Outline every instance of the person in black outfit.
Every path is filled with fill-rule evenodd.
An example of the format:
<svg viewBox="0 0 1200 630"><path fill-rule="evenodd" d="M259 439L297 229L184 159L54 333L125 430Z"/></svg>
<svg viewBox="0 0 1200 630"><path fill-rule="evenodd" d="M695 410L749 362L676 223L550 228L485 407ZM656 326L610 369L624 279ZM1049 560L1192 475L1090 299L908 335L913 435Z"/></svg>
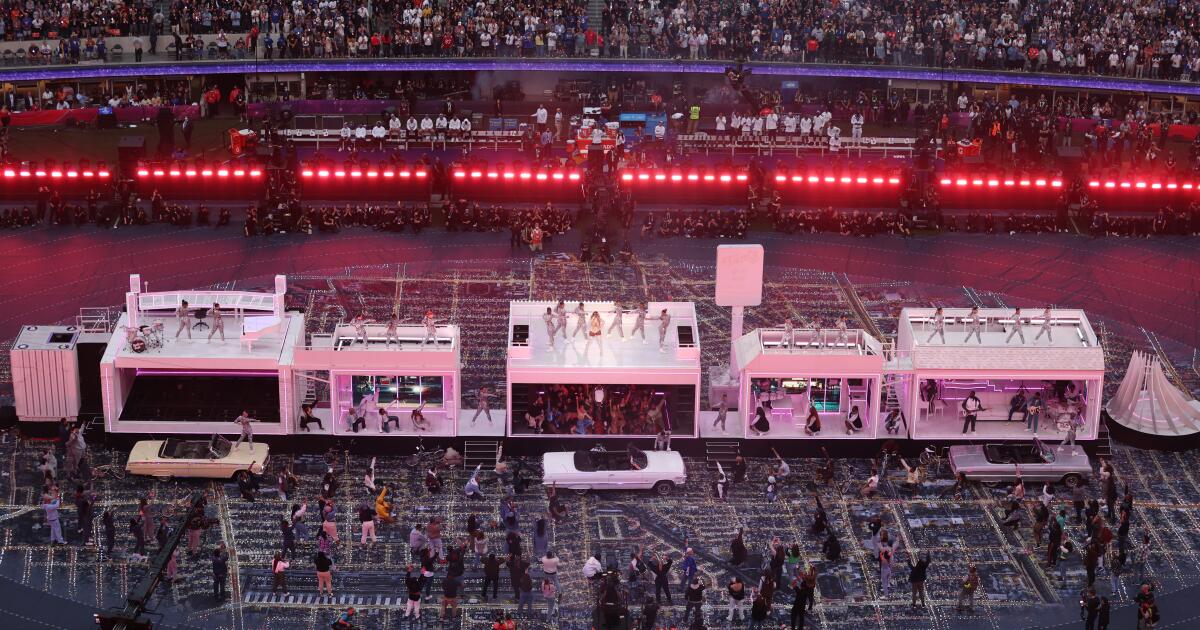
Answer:
<svg viewBox="0 0 1200 630"><path fill-rule="evenodd" d="M743 530L739 527L731 544L731 564L736 567L741 565L746 561L748 553L743 538Z"/></svg>
<svg viewBox="0 0 1200 630"><path fill-rule="evenodd" d="M834 562L840 560L841 548L840 543L832 529L831 529L828 536L822 546L822 552L829 561Z"/></svg>
<svg viewBox="0 0 1200 630"><path fill-rule="evenodd" d="M212 560L214 599L220 601L226 597L226 584L228 569L228 558L224 551L224 543L215 548L212 555Z"/></svg>
<svg viewBox="0 0 1200 630"><path fill-rule="evenodd" d="M642 608L642 619L641 630L652 630L656 627L657 617L659 609L658 603L653 599L647 596Z"/></svg>
<svg viewBox="0 0 1200 630"><path fill-rule="evenodd" d="M1097 630L1108 630L1110 619L1110 600L1106 597L1102 596L1100 599L1100 605L1097 618Z"/></svg>
<svg viewBox="0 0 1200 630"><path fill-rule="evenodd" d="M747 465L745 459L739 455L735 460L732 469L732 481L735 483L745 483L747 476Z"/></svg>
<svg viewBox="0 0 1200 630"><path fill-rule="evenodd" d="M793 593L793 599L790 616L792 630L802 630L804 626L804 620L806 611L805 607L807 595L804 591L803 585L803 581L798 579L792 579L791 586Z"/></svg>
<svg viewBox="0 0 1200 630"><path fill-rule="evenodd" d="M520 585L522 576L524 576L529 563L524 561L520 556L512 555L507 561L510 574L510 580L514 593L514 601L520 602Z"/></svg>
<svg viewBox="0 0 1200 630"><path fill-rule="evenodd" d="M506 562L497 558L494 553L489 553L487 557L483 562L483 584L481 593L483 601L487 602L487 589L490 583L492 589L492 599L497 597L500 569Z"/></svg>
<svg viewBox="0 0 1200 630"><path fill-rule="evenodd" d="M102 515L102 523L104 532L106 553L111 557L115 544L115 524L113 514L111 510L106 510Z"/></svg>
<svg viewBox="0 0 1200 630"><path fill-rule="evenodd" d="M670 571L673 561L670 557L664 560L660 556L656 556L655 562L650 565L650 569L655 575L655 602L660 601L660 594L665 594L668 604L673 606L669 586Z"/></svg>
<svg viewBox="0 0 1200 630"><path fill-rule="evenodd" d="M809 530L809 535L815 537L825 533L828 528L828 521L826 512L821 502L819 495L814 495L816 504L816 511L813 523Z"/></svg>
<svg viewBox="0 0 1200 630"><path fill-rule="evenodd" d="M296 552L296 543L294 526L285 518L280 518L280 527L282 539L281 552L285 559L288 557L289 552L294 555Z"/></svg>
<svg viewBox="0 0 1200 630"><path fill-rule="evenodd" d="M909 581L911 585L912 595L911 606L914 608L918 607L917 599L919 594L920 606L926 606L926 600L925 583L927 576L927 572L931 559L929 552L927 552L924 558L920 559L914 564L910 553L907 563L910 568Z"/></svg>
<svg viewBox="0 0 1200 630"><path fill-rule="evenodd" d="M695 617L698 621L703 619L704 592L707 586L702 583L699 576L693 577L689 585L685 590L685 611L683 618L685 624L694 609Z"/></svg>
<svg viewBox="0 0 1200 630"><path fill-rule="evenodd" d="M1101 603L1100 599L1097 595L1094 588L1089 587L1086 592L1082 601L1083 607L1083 611L1086 615L1085 626L1086 630L1095 630Z"/></svg>

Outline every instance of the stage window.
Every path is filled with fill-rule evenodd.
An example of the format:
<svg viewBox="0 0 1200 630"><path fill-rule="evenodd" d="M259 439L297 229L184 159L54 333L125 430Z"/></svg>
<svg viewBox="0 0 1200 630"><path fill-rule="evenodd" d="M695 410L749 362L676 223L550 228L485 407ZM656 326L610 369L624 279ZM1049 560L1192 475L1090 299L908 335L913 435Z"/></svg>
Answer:
<svg viewBox="0 0 1200 630"><path fill-rule="evenodd" d="M359 405L363 398L374 393L378 394L377 402L381 405L395 404L403 408L414 408L424 402L427 408L437 408L443 406L443 376L426 376L356 375L352 377L353 391L352 401L354 406Z"/></svg>
<svg viewBox="0 0 1200 630"><path fill-rule="evenodd" d="M580 437L602 435L653 436L661 430L668 430L675 435L693 435L695 424L695 385L553 384L513 383L512 388L512 435L542 434Z"/></svg>
<svg viewBox="0 0 1200 630"><path fill-rule="evenodd" d="M789 395L797 395L808 394L810 403L820 412L838 412L841 408L841 378L819 378L787 377L769 379L756 379L752 385L756 400L765 400L778 398L780 394ZM863 379L852 379L851 386L856 381L860 386ZM774 395L767 397L761 396L765 391Z"/></svg>

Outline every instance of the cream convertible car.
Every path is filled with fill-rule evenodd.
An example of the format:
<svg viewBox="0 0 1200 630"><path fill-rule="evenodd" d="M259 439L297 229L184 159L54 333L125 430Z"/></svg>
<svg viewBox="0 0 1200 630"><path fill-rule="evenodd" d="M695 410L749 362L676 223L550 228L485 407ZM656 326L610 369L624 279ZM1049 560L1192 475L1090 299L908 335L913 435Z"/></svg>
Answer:
<svg viewBox="0 0 1200 630"><path fill-rule="evenodd" d="M172 438L163 441L155 440L137 442L131 451L126 468L129 473L164 478L177 477L231 479L238 471L245 470L253 464L253 473L262 474L269 456L269 446L264 443L257 443L252 446L246 443L234 448L230 441L217 434L206 440L183 440Z"/></svg>

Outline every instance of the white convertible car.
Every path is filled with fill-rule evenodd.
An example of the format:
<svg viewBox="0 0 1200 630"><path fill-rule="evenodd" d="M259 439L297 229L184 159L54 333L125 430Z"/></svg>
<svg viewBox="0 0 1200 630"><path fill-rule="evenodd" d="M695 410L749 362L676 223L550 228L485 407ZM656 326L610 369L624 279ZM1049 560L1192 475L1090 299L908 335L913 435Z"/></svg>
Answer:
<svg viewBox="0 0 1200 630"><path fill-rule="evenodd" d="M638 448L625 451L605 451L601 450L543 453L543 484L581 491L596 489L652 489L661 494L669 494L677 486L686 482L686 470L681 456L675 451L643 451Z"/></svg>
<svg viewBox="0 0 1200 630"><path fill-rule="evenodd" d="M246 470L253 462L253 472L261 475L269 456L269 446L263 443L256 443L252 446L246 442L234 449L230 441L217 434L206 440L183 440L172 438L163 441L155 440L137 442L130 453L126 469L131 474L152 476L160 478L183 477L229 479L241 470Z"/></svg>

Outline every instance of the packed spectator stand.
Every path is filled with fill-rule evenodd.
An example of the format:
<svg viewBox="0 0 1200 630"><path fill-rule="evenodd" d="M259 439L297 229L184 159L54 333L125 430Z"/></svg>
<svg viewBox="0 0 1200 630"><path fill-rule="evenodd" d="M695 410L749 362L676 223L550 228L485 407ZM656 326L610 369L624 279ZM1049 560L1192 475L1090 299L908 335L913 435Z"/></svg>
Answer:
<svg viewBox="0 0 1200 630"><path fill-rule="evenodd" d="M826 2L797 5L783 2L704 2L609 0L594 24L586 0L490 5L459 0L392 5L346 0L309 4L277 2L175 1L168 5L141 1L62 5L10 2L0 37L25 44L10 52L29 62L70 62L85 59L113 60L105 37L137 36L128 52L166 53L180 59L245 57L280 58L347 57L559 57L664 58L872 64L1104 75L1187 81L1200 73L1200 47L1196 40L1196 5L1171 1L1130 7L1115 0L1039 3L1017 0L964 7L956 3Z"/></svg>

